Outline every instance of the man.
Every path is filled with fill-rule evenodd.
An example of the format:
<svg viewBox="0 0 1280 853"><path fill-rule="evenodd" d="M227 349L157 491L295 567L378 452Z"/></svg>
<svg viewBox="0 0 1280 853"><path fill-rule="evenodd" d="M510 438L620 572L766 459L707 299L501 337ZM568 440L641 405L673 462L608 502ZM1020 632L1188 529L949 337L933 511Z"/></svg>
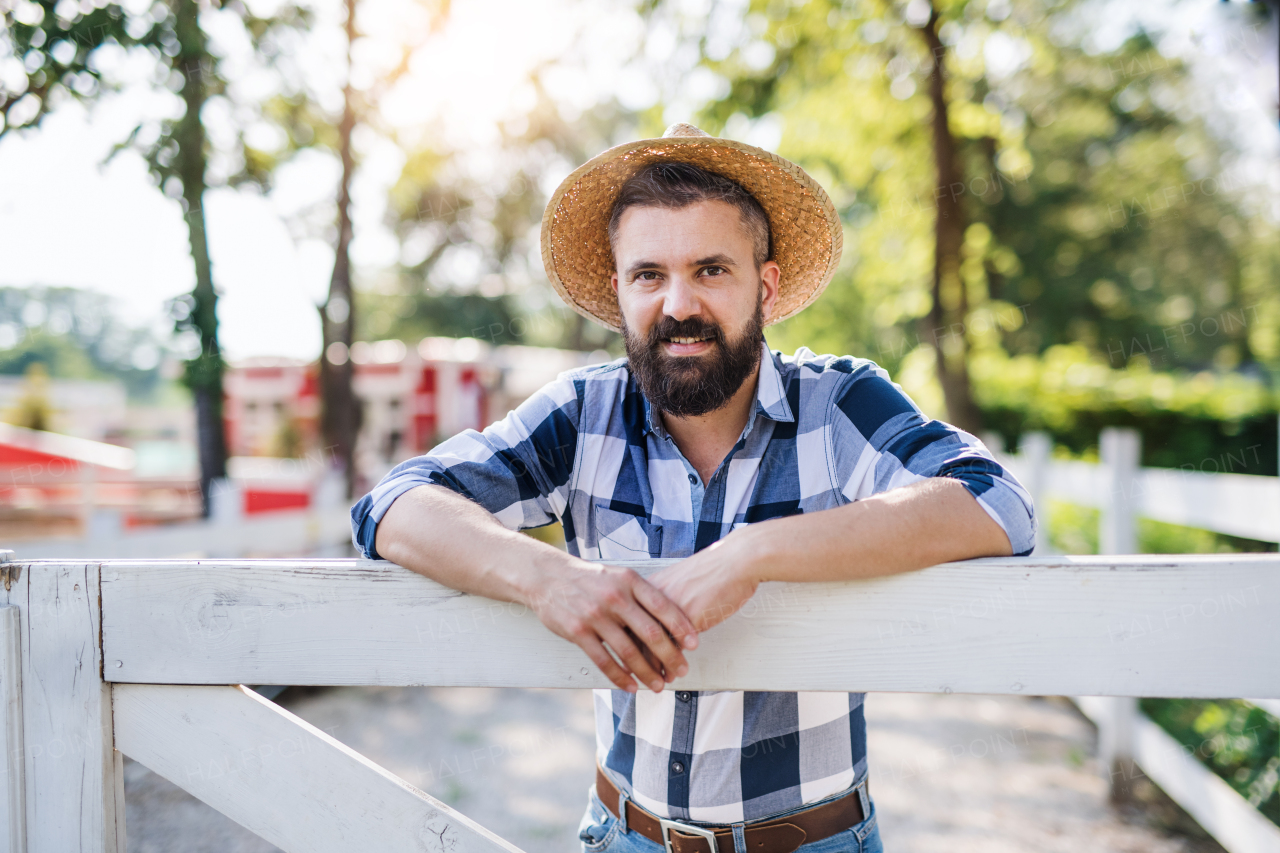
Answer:
<svg viewBox="0 0 1280 853"><path fill-rule="evenodd" d="M697 636L740 608L763 581L822 581L880 576L964 558L1030 553L1035 524L1029 496L975 438L941 422L927 420L881 369L864 359L769 352L761 330L813 303L830 280L841 256L842 227L824 190L798 167L767 152L677 124L661 138L610 149L569 176L549 203L543 224L543 255L549 279L572 308L624 334L627 358L566 373L483 433L469 431L396 468L352 510L356 543L366 556L387 558L457 589L528 605L551 631L578 644L619 689L596 692L599 769L579 833L586 853L790 853L840 853L882 850L868 793L862 694L663 691L665 685L687 673L685 653L697 647ZM564 525L568 554L516 532L558 520ZM646 579L607 562L651 558L684 558Z"/></svg>

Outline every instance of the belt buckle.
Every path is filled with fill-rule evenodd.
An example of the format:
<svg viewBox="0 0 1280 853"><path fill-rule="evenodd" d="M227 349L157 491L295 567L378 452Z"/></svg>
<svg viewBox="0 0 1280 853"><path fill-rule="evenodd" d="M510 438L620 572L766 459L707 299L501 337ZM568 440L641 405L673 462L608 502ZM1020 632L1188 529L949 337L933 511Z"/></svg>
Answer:
<svg viewBox="0 0 1280 853"><path fill-rule="evenodd" d="M706 839L709 845L709 853L718 853L718 847L714 831L693 826L674 820L660 818L659 820L665 853L673 853L670 838L670 830L675 829L683 833L700 836Z"/></svg>

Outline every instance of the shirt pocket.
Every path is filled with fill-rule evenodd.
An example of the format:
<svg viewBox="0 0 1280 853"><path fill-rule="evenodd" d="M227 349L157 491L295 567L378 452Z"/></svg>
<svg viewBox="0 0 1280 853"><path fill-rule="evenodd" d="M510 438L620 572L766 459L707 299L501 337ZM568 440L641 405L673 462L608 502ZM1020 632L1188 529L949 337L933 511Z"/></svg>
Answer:
<svg viewBox="0 0 1280 853"><path fill-rule="evenodd" d="M651 522L643 516L612 509L599 504L595 508L595 527L600 560L645 560L662 556L662 526Z"/></svg>

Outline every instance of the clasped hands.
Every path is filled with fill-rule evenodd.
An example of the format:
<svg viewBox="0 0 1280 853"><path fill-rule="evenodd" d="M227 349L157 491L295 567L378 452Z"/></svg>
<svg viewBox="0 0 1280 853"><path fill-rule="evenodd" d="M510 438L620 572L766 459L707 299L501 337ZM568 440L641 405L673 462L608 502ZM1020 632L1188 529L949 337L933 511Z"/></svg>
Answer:
<svg viewBox="0 0 1280 853"><path fill-rule="evenodd" d="M684 653L698 646L698 633L709 629L740 609L753 595L759 583L725 539L686 559L665 568L646 580L629 568L582 562L559 575L528 603L546 627L558 635L577 644L619 689L636 693L636 681L659 693L666 684L689 673Z"/></svg>

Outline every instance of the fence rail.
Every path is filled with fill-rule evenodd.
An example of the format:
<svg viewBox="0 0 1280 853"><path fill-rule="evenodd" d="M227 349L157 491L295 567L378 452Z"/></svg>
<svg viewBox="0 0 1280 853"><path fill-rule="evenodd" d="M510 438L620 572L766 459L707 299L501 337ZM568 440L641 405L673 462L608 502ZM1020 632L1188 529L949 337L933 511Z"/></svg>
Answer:
<svg viewBox="0 0 1280 853"><path fill-rule="evenodd" d="M1280 478L1182 469L1140 468L1141 438L1135 429L1104 429L1099 442L1101 463L1053 459L1051 438L1042 433L1024 434L1017 455L997 454L1027 484L1037 508L1039 527L1036 552L1043 555L1054 552L1049 540L1050 497L1099 510L1099 549L1108 554L1130 554L1139 550L1138 521L1140 517L1268 542L1280 542ZM1138 775L1148 775L1232 853L1258 853L1280 849L1280 831L1245 800L1139 711L1136 698L1076 695L1075 704L1097 725L1103 764L1109 774L1113 799L1126 800ZM1280 718L1280 700L1256 697L1247 700ZM1154 628L1151 622L1139 618L1129 628L1137 635ZM1224 690L1219 696L1241 696Z"/></svg>
<svg viewBox="0 0 1280 853"><path fill-rule="evenodd" d="M452 591L394 565L363 561L37 561L7 565L0 609L0 695L5 701L7 799L0 797L0 841L27 853L124 850L122 751L286 851L514 851L509 844L266 701L228 683L404 684L602 687L607 684L580 650L551 634L520 608ZM1280 700L1280 624L1270 617L1280 593L1280 555L975 560L867 582L764 586L743 611L708 633L676 689L756 689L1195 696L1246 695Z"/></svg>
<svg viewBox="0 0 1280 853"><path fill-rule="evenodd" d="M350 533L348 508L340 506L318 509L277 511L254 516L232 515L222 518L151 527L128 532L119 528L118 521L105 514L97 516L106 523L92 524L90 535L83 538L67 538L15 543L23 555L52 559L173 559L175 555L223 558L331 553L335 555L349 553Z"/></svg>

